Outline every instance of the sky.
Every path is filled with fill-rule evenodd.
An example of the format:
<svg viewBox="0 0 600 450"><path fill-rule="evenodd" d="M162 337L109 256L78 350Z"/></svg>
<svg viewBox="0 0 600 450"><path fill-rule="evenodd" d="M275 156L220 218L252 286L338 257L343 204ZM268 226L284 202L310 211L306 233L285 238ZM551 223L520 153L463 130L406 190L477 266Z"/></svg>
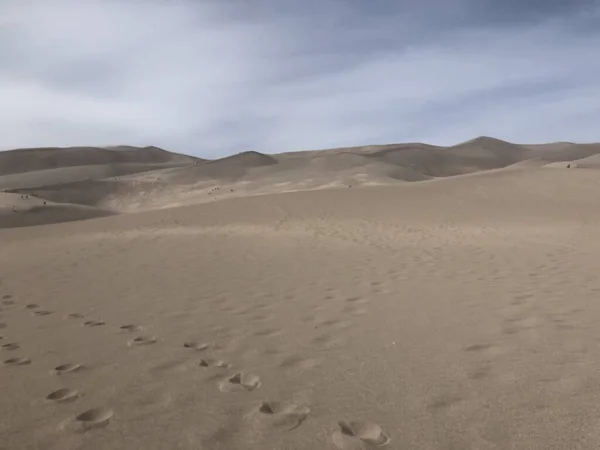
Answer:
<svg viewBox="0 0 600 450"><path fill-rule="evenodd" d="M39 146L116 145L153 145L170 150L212 158L248 150L272 153L301 150L405 142L451 145L483 135L521 143L600 141L600 0L108 0L0 0L0 150Z"/></svg>

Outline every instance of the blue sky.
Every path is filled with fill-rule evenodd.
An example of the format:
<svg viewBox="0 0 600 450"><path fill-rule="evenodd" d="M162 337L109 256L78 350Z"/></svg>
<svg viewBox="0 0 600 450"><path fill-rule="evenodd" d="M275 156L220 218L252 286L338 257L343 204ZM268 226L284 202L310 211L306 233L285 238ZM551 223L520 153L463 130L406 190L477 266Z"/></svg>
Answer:
<svg viewBox="0 0 600 450"><path fill-rule="evenodd" d="M0 149L40 146L100 145L152 145L211 158L246 150L270 152L417 141L448 146L483 134L521 143L560 141L600 141L600 0L362 0L0 0Z"/></svg>

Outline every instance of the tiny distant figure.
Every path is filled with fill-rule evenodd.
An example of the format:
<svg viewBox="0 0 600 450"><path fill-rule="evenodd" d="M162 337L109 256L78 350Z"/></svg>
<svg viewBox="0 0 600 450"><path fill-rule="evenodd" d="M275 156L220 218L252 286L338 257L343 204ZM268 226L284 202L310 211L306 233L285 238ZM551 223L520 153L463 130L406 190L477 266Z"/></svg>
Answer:
<svg viewBox="0 0 600 450"><path fill-rule="evenodd" d="M351 188L353 186L350 185L347 187Z"/></svg>
<svg viewBox="0 0 600 450"><path fill-rule="evenodd" d="M46 205L46 201L44 201L43 204Z"/></svg>
<svg viewBox="0 0 600 450"><path fill-rule="evenodd" d="M18 212L13 204L12 209L12 211L16 213L17 212Z"/></svg>
<svg viewBox="0 0 600 450"><path fill-rule="evenodd" d="M569 164L568 163L567 168L571 168L571 165Z"/></svg>

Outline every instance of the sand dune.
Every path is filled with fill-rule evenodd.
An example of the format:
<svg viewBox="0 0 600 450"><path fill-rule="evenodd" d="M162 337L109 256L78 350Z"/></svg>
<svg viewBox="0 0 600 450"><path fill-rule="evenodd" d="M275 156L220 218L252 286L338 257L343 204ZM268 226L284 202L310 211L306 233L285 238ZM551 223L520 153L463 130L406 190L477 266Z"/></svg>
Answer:
<svg viewBox="0 0 600 450"><path fill-rule="evenodd" d="M233 198L284 192L383 185L422 181L492 170L542 167L551 168L595 168L600 144L559 143L536 145L519 145L487 137L480 137L451 147L438 147L419 143L397 144L286 153L271 155L250 151L211 161L196 159L154 148L138 148L120 147L113 149L88 148L20 150L2 154L8 171L28 171L24 173L0 176L0 187L6 192L37 196L51 202L92 207L104 212L121 213L167 208ZM37 171L23 165L29 160L34 168L44 168ZM47 168L61 163L68 167ZM77 216L69 214L65 221Z"/></svg>
<svg viewBox="0 0 600 450"><path fill-rule="evenodd" d="M204 161L198 158L174 153L155 147L146 147L142 148L126 146L117 146L108 148L96 147L40 148L20 149L0 152L0 175L5 175L35 171L78 166L88 166L114 164L147 164L168 163L191 164Z"/></svg>
<svg viewBox="0 0 600 450"><path fill-rule="evenodd" d="M97 208L87 207L82 205L64 204L49 204L42 206L35 206L24 209L16 208L4 208L0 207L0 228L8 228L51 224L64 222L85 220L113 215L113 211L104 210Z"/></svg>
<svg viewBox="0 0 600 450"><path fill-rule="evenodd" d="M113 215L112 211L102 209L78 204L54 202L31 196L27 196L20 194L0 193L0 228L8 228L40 225L83 220Z"/></svg>
<svg viewBox="0 0 600 450"><path fill-rule="evenodd" d="M600 207L593 194L599 189L600 145L564 143L519 145L484 137L446 148L417 143L297 152L271 155L250 151L209 162L148 147L33 149L0 153L0 320L0 448L25 449L291 449L596 449L600 438L597 422L600 358L595 358L600 286L596 268L600 249Z"/></svg>
<svg viewBox="0 0 600 450"><path fill-rule="evenodd" d="M139 173L203 163L203 159L173 153L154 147L141 148L122 146L109 148L87 147L55 148L23 149L0 152L0 190L28 195L35 194L47 186L52 193L62 185L73 193L73 183L80 188L88 186L94 190L96 185L76 185L77 182L112 178L118 181L118 177ZM89 205L74 198L64 198L65 203ZM98 193L88 192L85 197L103 195L101 188ZM48 196L46 200L54 200Z"/></svg>
<svg viewBox="0 0 600 450"><path fill-rule="evenodd" d="M481 137L452 147L444 148L421 144L398 144L265 155L255 152L247 152L213 161L199 160L153 148L138 149L127 147L111 149L85 148L20 150L0 153L4 172L26 171L22 173L0 176L0 186L7 192L29 197L28 204L35 198L52 203L96 208L100 211L118 213L157 209L253 195L316 189L398 184L403 182L424 181L451 176L475 174L485 171L510 170L541 167L595 167L600 144L559 143L536 145L517 145L486 137ZM104 164L108 161L139 161ZM39 223L43 223L43 213L38 213ZM47 168L59 164L71 167ZM51 222L57 221L53 212ZM69 214L65 221L75 216Z"/></svg>
<svg viewBox="0 0 600 450"><path fill-rule="evenodd" d="M600 154L592 154L592 155L577 159L572 160L572 165L576 167L583 168L600 168Z"/></svg>
<svg viewBox="0 0 600 450"><path fill-rule="evenodd" d="M549 162L570 161L585 158L600 153L600 144L595 143L591 144L557 143L550 143L552 144L529 145L524 147L529 149L534 157L542 159Z"/></svg>
<svg viewBox="0 0 600 450"><path fill-rule="evenodd" d="M127 183L119 183L120 177L133 174L146 173L203 163L202 159L170 152L154 147L141 148L125 146L107 148L91 147L50 148L22 149L0 152L0 189L5 193L0 203L5 203L6 199L19 199L1 210L0 217L0 227L39 225L100 217L117 213L101 206L101 200L108 195L127 195L136 190Z"/></svg>
<svg viewBox="0 0 600 450"><path fill-rule="evenodd" d="M60 168L32 171L21 173L0 176L0 190L30 189L33 191L37 188L57 185L89 180L100 180L110 178L116 178L127 175L177 167L181 167L181 163L121 163L117 164L111 164L65 167Z"/></svg>
<svg viewBox="0 0 600 450"><path fill-rule="evenodd" d="M593 194L600 184L597 170L551 170L522 160L523 164L416 182L247 196L221 199L200 204L182 197L183 206L42 226L0 229L0 416L0 448L15 449L261 449L546 449L597 449L600 436L596 413L600 392L597 323L600 316L598 262L600 251L600 207ZM113 180L92 180L90 186L80 183L48 188L46 195L76 199L82 211L98 208L109 191L124 199L132 193L114 191ZM164 199L183 168L164 170L158 181L154 172L123 177L147 194L162 182ZM0 208L16 204L34 218L44 200L7 192L0 197ZM468 167L488 166L485 157L506 164L515 157L498 157L493 149L473 158L469 144L455 151ZM294 163L314 171L313 178L324 177L336 160L310 157ZM282 163L289 155L268 166L252 155L244 179L249 179ZM350 174L364 155L339 157ZM433 168L438 163L422 158L419 167ZM58 203L44 210L48 215L66 206Z"/></svg>

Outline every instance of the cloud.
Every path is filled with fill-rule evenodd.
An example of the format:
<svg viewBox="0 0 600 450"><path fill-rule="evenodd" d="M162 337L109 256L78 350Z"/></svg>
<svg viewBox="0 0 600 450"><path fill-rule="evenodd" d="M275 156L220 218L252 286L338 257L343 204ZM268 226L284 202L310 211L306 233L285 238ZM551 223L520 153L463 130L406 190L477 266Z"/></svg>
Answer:
<svg viewBox="0 0 600 450"><path fill-rule="evenodd" d="M0 5L0 148L81 145L156 145L173 150L211 157L251 149L269 152L408 141L449 145L484 134L518 142L600 141L596 118L600 116L600 58L600 1L567 2L556 0L533 1L453 0L404 1L314 0L195 1L139 0L56 0L50 3L31 0L4 0Z"/></svg>

